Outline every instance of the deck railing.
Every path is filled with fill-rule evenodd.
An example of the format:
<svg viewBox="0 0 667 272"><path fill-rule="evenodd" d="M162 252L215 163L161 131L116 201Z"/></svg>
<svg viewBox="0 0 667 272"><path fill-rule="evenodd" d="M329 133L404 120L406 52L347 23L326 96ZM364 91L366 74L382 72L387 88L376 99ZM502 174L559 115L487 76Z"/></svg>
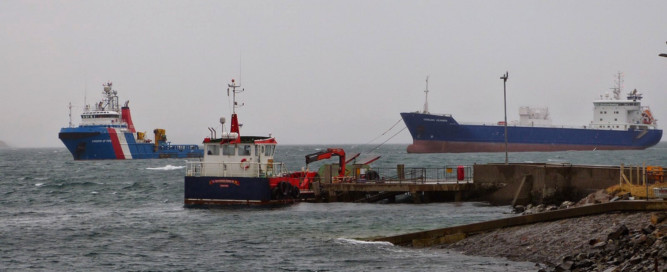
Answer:
<svg viewBox="0 0 667 272"><path fill-rule="evenodd" d="M281 175L287 171L283 163L266 163L262 164L258 163L240 162L188 162L186 164L186 176L225 176L248 177L269 177Z"/></svg>
<svg viewBox="0 0 667 272"><path fill-rule="evenodd" d="M462 183L473 183L473 166L446 165L440 168L426 168L422 167L402 168L381 168L361 169L357 174L347 177L340 178L333 174L328 179L324 177L320 177L321 180L329 180L334 183L387 183L410 184L429 184ZM249 177L267 177L278 176L288 172L283 163L262 164L258 163L236 162L232 163L214 162L186 162L186 176L226 176ZM378 175L371 174L372 171Z"/></svg>

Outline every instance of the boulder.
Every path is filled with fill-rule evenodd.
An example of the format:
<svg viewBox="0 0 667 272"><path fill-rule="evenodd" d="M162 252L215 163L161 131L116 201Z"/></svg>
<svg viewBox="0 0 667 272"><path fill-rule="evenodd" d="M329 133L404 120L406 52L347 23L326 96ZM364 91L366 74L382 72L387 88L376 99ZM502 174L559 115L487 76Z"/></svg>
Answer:
<svg viewBox="0 0 667 272"><path fill-rule="evenodd" d="M641 262L643 260L641 256L634 256L628 261L632 264L637 264Z"/></svg>
<svg viewBox="0 0 667 272"><path fill-rule="evenodd" d="M564 257L561 263L557 267L556 265L555 271L571 271L574 266L574 262L572 257L571 256L567 256L565 257Z"/></svg>
<svg viewBox="0 0 667 272"><path fill-rule="evenodd" d="M563 201L559 207L559 209L565 209L570 207L574 205L575 205L575 203L571 201L564 201L564 203Z"/></svg>
<svg viewBox="0 0 667 272"><path fill-rule="evenodd" d="M623 224L613 227L612 231L608 234L607 238L611 240L617 240L623 236L628 235L629 233L629 231L625 224Z"/></svg>
<svg viewBox="0 0 667 272"><path fill-rule="evenodd" d="M654 225L649 225L647 226L643 228L642 227L642 232L645 234L649 234L653 232L656 229Z"/></svg>
<svg viewBox="0 0 667 272"><path fill-rule="evenodd" d="M606 242L602 241L600 242L598 242L592 245L592 248L595 249L604 249L607 244Z"/></svg>
<svg viewBox="0 0 667 272"><path fill-rule="evenodd" d="M656 212L651 214L651 222L653 225L657 225L661 223L667 219L667 212Z"/></svg>
<svg viewBox="0 0 667 272"><path fill-rule="evenodd" d="M667 237L667 224L662 224L658 226L657 226L655 231L652 233L658 238L663 238Z"/></svg>
<svg viewBox="0 0 667 272"><path fill-rule="evenodd" d="M621 270L619 268L615 266L612 266L608 268L603 271L604 272L617 272Z"/></svg>

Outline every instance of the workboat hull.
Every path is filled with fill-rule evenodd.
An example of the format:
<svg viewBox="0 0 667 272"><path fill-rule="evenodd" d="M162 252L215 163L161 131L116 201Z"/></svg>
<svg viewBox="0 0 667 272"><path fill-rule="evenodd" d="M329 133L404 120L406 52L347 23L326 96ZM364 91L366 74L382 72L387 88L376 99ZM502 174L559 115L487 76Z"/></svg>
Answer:
<svg viewBox="0 0 667 272"><path fill-rule="evenodd" d="M58 136L70 152L75 160L138 159L179 158L199 158L203 156L203 151L196 145L173 145L166 143L160 143L156 146L154 143L138 142L132 133L123 128L118 128L102 126L86 126L88 127L62 128Z"/></svg>
<svg viewBox="0 0 667 272"><path fill-rule="evenodd" d="M272 190L269 178L259 177L214 177L206 176L202 177L186 176L184 190L184 203L186 207L207 206L232 205L258 205L287 204L296 202L296 198L288 197L281 199L277 199L275 195L275 190Z"/></svg>
<svg viewBox="0 0 667 272"><path fill-rule="evenodd" d="M215 129L209 128L211 136L204 139L203 143L205 152L202 160L186 162L186 167L184 183L184 203L185 207L235 205L261 205L288 204L306 200L314 196L311 186L318 177L318 172L301 170L303 171L290 172L286 170L283 163L273 161L277 143L273 136L242 136L240 132L240 125L235 110L237 106L236 94L244 91L232 78L232 84L228 84L227 95L232 94L233 108L229 132L223 132L218 138ZM345 160L344 151L338 151L331 149L330 153L317 153L315 158L306 155L306 163L322 159L330 158L332 154L340 157L343 173ZM224 128L225 119L220 117L220 121Z"/></svg>
<svg viewBox="0 0 667 272"><path fill-rule="evenodd" d="M662 137L662 130L632 127L626 130L593 129L587 128L539 127L525 126L507 126L507 151L512 152L541 151L592 150L640 150L656 145ZM505 152L505 125L478 125L460 124L449 115L438 115L419 113L400 113L413 138L413 143L406 148L409 153L452 153L475 152Z"/></svg>

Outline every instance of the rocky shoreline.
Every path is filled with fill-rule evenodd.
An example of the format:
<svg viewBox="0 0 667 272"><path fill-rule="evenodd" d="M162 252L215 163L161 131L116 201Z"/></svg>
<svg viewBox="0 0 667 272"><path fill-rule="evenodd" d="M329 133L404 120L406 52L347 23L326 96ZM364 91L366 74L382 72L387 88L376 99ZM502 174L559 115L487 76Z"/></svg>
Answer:
<svg viewBox="0 0 667 272"><path fill-rule="evenodd" d="M470 255L497 257L503 257L516 261L527 261L536 263L540 271L667 271L667 212L615 212L600 215L580 217L500 229L470 236L456 243L438 246L440 248L451 249ZM597 192L577 203L565 203L559 207L554 206L550 207L528 207L523 213L530 213L610 201L614 199L602 192Z"/></svg>

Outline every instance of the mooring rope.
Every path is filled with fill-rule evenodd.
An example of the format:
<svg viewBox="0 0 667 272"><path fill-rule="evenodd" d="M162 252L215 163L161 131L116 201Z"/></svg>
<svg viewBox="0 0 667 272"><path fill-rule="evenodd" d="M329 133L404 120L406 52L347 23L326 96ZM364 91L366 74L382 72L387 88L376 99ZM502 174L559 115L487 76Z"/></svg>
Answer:
<svg viewBox="0 0 667 272"><path fill-rule="evenodd" d="M408 127L404 127L396 133L394 134L389 138L369 151L365 152L366 153L370 153L374 151L396 136L407 128Z"/></svg>
<svg viewBox="0 0 667 272"><path fill-rule="evenodd" d="M391 130L398 124L402 121L402 118L401 118L387 130L373 139L366 143L365 145L368 145L383 136Z"/></svg>

